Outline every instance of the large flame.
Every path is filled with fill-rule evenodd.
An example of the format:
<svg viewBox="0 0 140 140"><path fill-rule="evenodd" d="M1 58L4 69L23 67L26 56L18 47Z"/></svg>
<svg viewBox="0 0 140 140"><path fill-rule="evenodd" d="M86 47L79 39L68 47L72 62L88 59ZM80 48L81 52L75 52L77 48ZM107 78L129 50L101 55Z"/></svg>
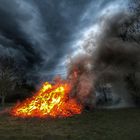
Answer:
<svg viewBox="0 0 140 140"><path fill-rule="evenodd" d="M47 82L45 82L39 91L32 97L27 99L21 103L18 103L16 106L12 108L11 113L14 116L26 118L24 117L38 117L42 118L47 117L66 117L71 116L75 114L80 114L82 109L82 106L78 103L77 103L76 99L72 98L71 99L69 95L71 90L71 85L68 83L64 83L53 85Z"/></svg>

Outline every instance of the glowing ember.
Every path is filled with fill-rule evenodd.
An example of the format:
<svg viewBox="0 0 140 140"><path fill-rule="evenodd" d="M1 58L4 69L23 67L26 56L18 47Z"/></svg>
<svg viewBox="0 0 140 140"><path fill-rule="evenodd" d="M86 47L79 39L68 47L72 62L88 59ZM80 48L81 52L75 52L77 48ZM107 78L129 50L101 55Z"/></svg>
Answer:
<svg viewBox="0 0 140 140"><path fill-rule="evenodd" d="M27 99L21 103L17 104L16 106L12 108L11 113L14 116L26 118L24 117L38 117L42 118L47 117L66 117L71 116L75 114L80 114L82 109L81 105L78 104L76 100L76 99L68 97L71 89L71 85L67 83L65 83L53 85L47 82L45 83L44 83L41 89L32 97Z"/></svg>

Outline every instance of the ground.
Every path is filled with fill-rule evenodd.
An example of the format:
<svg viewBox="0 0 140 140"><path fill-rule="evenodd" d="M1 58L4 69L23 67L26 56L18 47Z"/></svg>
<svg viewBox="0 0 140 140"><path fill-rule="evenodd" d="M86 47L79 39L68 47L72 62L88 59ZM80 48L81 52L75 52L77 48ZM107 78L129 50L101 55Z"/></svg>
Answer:
<svg viewBox="0 0 140 140"><path fill-rule="evenodd" d="M140 140L140 109L119 109L111 110L101 109L97 109L93 111L86 111L84 112L80 115L76 115L72 117L68 118L50 119L39 119L35 118L29 119L24 119L13 117L7 114L4 114L0 115L0 140Z"/></svg>

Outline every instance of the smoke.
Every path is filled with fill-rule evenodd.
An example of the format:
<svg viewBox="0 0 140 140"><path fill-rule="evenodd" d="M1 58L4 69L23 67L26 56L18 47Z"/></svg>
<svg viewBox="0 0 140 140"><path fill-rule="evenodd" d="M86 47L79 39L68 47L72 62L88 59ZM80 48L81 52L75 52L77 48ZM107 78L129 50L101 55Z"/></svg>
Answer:
<svg viewBox="0 0 140 140"><path fill-rule="evenodd" d="M71 95L72 97L76 97L80 103L82 103L84 105L88 105L92 106L95 105L95 98L94 94L90 94L94 91L94 74L92 70L91 61L89 56L85 55L79 55L70 60L69 66L68 69L68 76L67 78L71 84L73 89Z"/></svg>
<svg viewBox="0 0 140 140"><path fill-rule="evenodd" d="M127 87L128 85L129 80L126 80L126 76L127 77L136 73L139 73L140 65L140 45L138 39L138 38L140 34L135 34L135 31L131 32L130 33L130 29L135 29L134 24L139 20L135 18L129 13L120 13L116 15L107 19L103 22L103 33L101 36L99 42L98 40L98 45L96 50L92 55L95 61L92 63L94 64L97 77L98 80L101 81L107 82L112 84L112 86L113 94L117 94L118 97L121 98L121 102L122 106L131 106L133 103L133 96L131 92L129 91L131 87ZM132 91L135 92L139 92L137 91Z"/></svg>
<svg viewBox="0 0 140 140"><path fill-rule="evenodd" d="M81 58L76 58L72 59L71 67L74 74L76 68L78 72L78 79L76 83L77 91L75 94L80 98L81 102L88 104L88 100L90 100L92 95L92 104L95 104L96 88L101 85L105 85L109 83L112 85L112 101L120 100L118 107L134 106L134 93L139 91L131 91L130 88L133 90L138 89L139 85L129 85L131 81L126 78L139 73L140 65L140 48L139 39L140 35L137 31L139 28L139 19L137 13L130 13L129 9L126 10L124 10L114 13L116 14L108 14L106 13L100 16L97 23L92 26L97 28L91 31L84 36L84 41L79 43L82 47L84 53L84 57L82 53ZM88 69L87 65L89 65L91 69ZM68 74L71 75L71 70ZM134 76L134 83L136 82ZM137 29L135 28L137 24ZM139 95L135 96L138 97ZM104 93L99 93L102 94Z"/></svg>

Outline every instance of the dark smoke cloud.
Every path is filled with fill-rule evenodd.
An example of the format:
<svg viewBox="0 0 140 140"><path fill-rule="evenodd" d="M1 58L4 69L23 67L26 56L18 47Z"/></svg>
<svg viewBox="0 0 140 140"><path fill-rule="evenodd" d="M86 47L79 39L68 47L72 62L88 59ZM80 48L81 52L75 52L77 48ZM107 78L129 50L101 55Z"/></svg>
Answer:
<svg viewBox="0 0 140 140"><path fill-rule="evenodd" d="M118 94L116 95L121 98L122 102L122 106L128 106L132 105L133 101L132 94L129 90L130 90L127 86L127 82L126 77L128 77L136 73L139 73L140 67L140 46L139 41L137 41L139 34L136 35L134 30L131 34L130 30L131 28L135 28L133 22L134 24L137 20L129 13L120 13L115 16L111 17L110 17L104 21L103 26L103 33L101 37L98 42L97 48L95 52L93 52L94 63L95 69L97 76L97 80L104 83L111 83L113 87L113 90L114 94Z"/></svg>
<svg viewBox="0 0 140 140"><path fill-rule="evenodd" d="M95 39L92 32L89 35L84 41L84 42L83 46L86 52L86 56L88 57L88 60L86 64L83 60L83 56L79 62L79 63L74 64L73 62L72 67L77 67L79 71L83 71L79 74L79 79L85 75L87 76L84 77L91 77L87 79L91 81L95 81L93 82L89 82L95 85L92 86L101 85L105 85L111 82L113 94L113 98L120 98L122 103L118 106L129 106L133 105L133 93L138 94L138 91L129 92L130 88L132 89L132 87L136 90L139 87L138 82L138 78L135 78L135 74L139 75L140 65L140 44L139 42L140 32L137 31L140 29L135 27L139 27L139 18L138 13L133 13L129 11L129 9L126 11L120 11L115 14L107 15L109 14L104 14L98 21L99 28L100 32L96 37L96 41L94 41ZM128 84L130 79L133 74L135 79L131 84L136 83L138 83L128 88ZM94 88L93 87L88 89L88 95L91 94L95 94ZM92 69L89 69L87 74L87 70L81 68L85 67L88 63L91 65ZM88 97L84 97L85 102L87 102L92 98L87 96ZM77 95L81 93L80 98L85 95L79 91L78 90ZM82 80L78 81L77 86L81 85ZM77 58L75 61L77 62ZM89 85L86 86L89 87Z"/></svg>
<svg viewBox="0 0 140 140"><path fill-rule="evenodd" d="M95 52L93 52L93 56L96 58L95 61L95 66L98 72L99 70L106 71L112 70L117 72L117 71L124 74L127 73L129 73L135 71L139 71L140 66L139 63L140 58L139 53L140 55L139 43L132 39L131 41L127 32L128 30L129 32L129 26L133 20L133 17L123 13L121 13L117 15L105 20L103 26L103 33L99 39L97 48ZM125 26L125 28L122 27Z"/></svg>

